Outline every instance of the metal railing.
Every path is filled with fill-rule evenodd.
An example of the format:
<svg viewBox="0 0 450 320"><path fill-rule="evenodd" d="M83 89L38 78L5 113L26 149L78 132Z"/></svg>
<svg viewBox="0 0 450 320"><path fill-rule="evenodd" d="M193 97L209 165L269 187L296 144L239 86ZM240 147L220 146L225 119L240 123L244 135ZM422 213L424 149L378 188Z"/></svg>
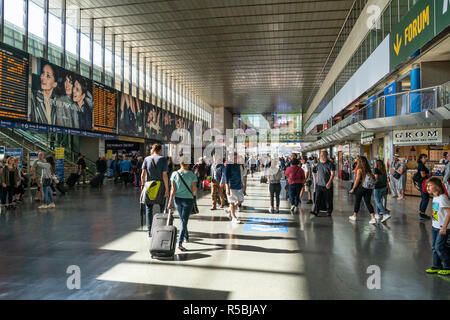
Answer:
<svg viewBox="0 0 450 320"><path fill-rule="evenodd" d="M394 116L405 115L434 109L450 104L450 81L443 85L393 94L380 97L373 102L344 119L319 135L323 138L331 135L348 126L363 120L367 120ZM388 111L386 108L388 105Z"/></svg>

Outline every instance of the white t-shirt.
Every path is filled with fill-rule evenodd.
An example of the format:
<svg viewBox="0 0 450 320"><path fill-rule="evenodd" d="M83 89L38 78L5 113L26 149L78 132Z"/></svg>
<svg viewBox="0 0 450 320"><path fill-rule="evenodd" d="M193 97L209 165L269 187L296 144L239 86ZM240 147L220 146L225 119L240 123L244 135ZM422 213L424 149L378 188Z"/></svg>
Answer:
<svg viewBox="0 0 450 320"><path fill-rule="evenodd" d="M309 176L307 180L311 180L311 176L310 167L308 163L304 163L306 164L302 164L302 168L305 174L305 178L306 177L308 172L310 172Z"/></svg>
<svg viewBox="0 0 450 320"><path fill-rule="evenodd" d="M434 228L441 229L445 221L447 214L445 208L450 208L450 201L445 194L433 198L432 207L432 225ZM448 229L450 229L450 223L447 228Z"/></svg>

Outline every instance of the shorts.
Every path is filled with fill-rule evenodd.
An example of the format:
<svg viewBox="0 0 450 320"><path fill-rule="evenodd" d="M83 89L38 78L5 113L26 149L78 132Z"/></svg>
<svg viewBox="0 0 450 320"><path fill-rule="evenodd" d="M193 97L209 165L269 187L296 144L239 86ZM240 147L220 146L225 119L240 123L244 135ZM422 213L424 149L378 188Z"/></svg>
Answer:
<svg viewBox="0 0 450 320"><path fill-rule="evenodd" d="M304 192L310 192L311 191L311 187L309 186L305 183L304 186Z"/></svg>
<svg viewBox="0 0 450 320"><path fill-rule="evenodd" d="M243 202L244 200L244 196L243 191L242 189L236 190L238 189L232 189L230 190L230 194L231 195L227 196L228 202L232 203Z"/></svg>

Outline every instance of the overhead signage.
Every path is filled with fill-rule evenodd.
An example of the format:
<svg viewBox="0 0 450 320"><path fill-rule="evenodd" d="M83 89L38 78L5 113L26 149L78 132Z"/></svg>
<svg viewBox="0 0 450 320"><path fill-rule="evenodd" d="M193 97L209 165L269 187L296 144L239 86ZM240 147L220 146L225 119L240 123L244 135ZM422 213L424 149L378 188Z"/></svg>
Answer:
<svg viewBox="0 0 450 320"><path fill-rule="evenodd" d="M395 69L398 65L407 59L435 36L435 0L419 0L410 10L400 22L393 26L391 34L391 70Z"/></svg>
<svg viewBox="0 0 450 320"><path fill-rule="evenodd" d="M116 90L94 81L93 84L94 99L93 106L93 129L96 131L111 133L117 132L117 95Z"/></svg>
<svg viewBox="0 0 450 320"><path fill-rule="evenodd" d="M435 6L436 14L436 35L443 31L445 29L450 25L450 0L436 0L436 8Z"/></svg>
<svg viewBox="0 0 450 320"><path fill-rule="evenodd" d="M128 137L129 136L120 136L119 135L118 140L123 141L132 142L141 143L145 143L145 140L144 139Z"/></svg>
<svg viewBox="0 0 450 320"><path fill-rule="evenodd" d="M112 134L84 131L77 129L64 128L53 126L23 122L16 121L4 120L0 119L0 127L15 129L28 130L43 132L82 136L96 138L101 138L113 140L117 140L117 135L112 135Z"/></svg>
<svg viewBox="0 0 450 320"><path fill-rule="evenodd" d="M437 144L441 144L450 143L450 128L427 128L425 129L397 130L393 132L393 144L401 146L402 145L418 145Z"/></svg>
<svg viewBox="0 0 450 320"><path fill-rule="evenodd" d="M29 55L20 51L3 44L0 44L0 117L26 120L27 116L28 96Z"/></svg>

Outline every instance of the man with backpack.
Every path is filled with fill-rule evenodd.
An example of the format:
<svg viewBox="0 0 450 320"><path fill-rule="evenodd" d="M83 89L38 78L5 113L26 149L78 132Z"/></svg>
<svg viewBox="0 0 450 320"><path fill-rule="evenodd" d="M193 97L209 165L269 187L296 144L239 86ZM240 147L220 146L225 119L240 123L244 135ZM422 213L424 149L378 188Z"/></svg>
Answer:
<svg viewBox="0 0 450 320"><path fill-rule="evenodd" d="M168 166L167 159L162 156L162 146L159 144L154 144L151 151L151 155L145 158L142 165L141 182L141 192L145 192L145 209L148 232L151 237L151 226L153 218L153 208L155 204L159 205L161 211L163 210L165 199L169 197L168 170Z"/></svg>
<svg viewBox="0 0 450 320"><path fill-rule="evenodd" d="M333 207L333 181L335 174L336 168L334 164L328 159L328 152L323 150L320 156L320 161L317 165L316 182L316 202L313 214L318 216L320 209L325 207L327 212L328 217L332 215Z"/></svg>

